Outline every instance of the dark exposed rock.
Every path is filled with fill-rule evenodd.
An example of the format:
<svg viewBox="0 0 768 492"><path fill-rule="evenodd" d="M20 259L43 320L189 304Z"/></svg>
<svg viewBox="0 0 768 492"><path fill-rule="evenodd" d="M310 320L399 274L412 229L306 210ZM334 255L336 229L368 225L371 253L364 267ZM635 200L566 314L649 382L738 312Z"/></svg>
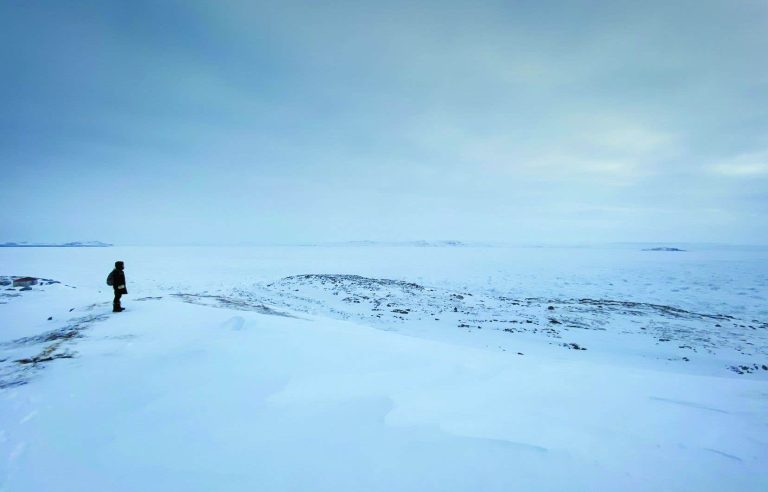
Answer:
<svg viewBox="0 0 768 492"><path fill-rule="evenodd" d="M287 277L244 293L243 300L251 304L262 300L265 304L284 307L288 310L315 314L323 312L335 318L371 320L378 324L414 324L433 323L437 319L451 319L468 334L480 328L502 330L513 335L526 333L551 339L561 339L570 330L606 331L615 334L639 334L652 337L658 344L675 341L675 345L664 349L678 349L688 354L715 354L722 350L737 350L745 355L768 356L768 331L764 337L754 335L768 328L767 322L741 320L726 314L689 311L681 307L628 300L581 298L511 298L492 291L475 293L425 286L399 280L369 278L353 275L300 275ZM322 301L332 294L345 302L329 303ZM673 360L682 361L683 353L677 353ZM752 338L744 340L746 330ZM460 320L455 313L462 313Z"/></svg>
<svg viewBox="0 0 768 492"><path fill-rule="evenodd" d="M219 306L237 310L258 312L264 314L287 317L295 317L290 314L276 310L270 307L260 303L253 303L239 299L213 295L193 294L189 294L178 293L172 295L181 299L186 302L193 304L212 306Z"/></svg>
<svg viewBox="0 0 768 492"><path fill-rule="evenodd" d="M601 299L582 298L577 301L581 304L607 307L618 308L625 308L622 314L641 315L649 311L656 311L669 317L699 319L734 320L733 316L717 314L709 314L697 313L670 306L648 303L644 303L628 301L620 301Z"/></svg>
<svg viewBox="0 0 768 492"><path fill-rule="evenodd" d="M740 364L742 365L733 365L728 367L729 370L738 374L750 374L757 371L761 369L768 370L768 365L763 364L763 365L754 364L750 366L751 365Z"/></svg>
<svg viewBox="0 0 768 492"><path fill-rule="evenodd" d="M563 346L570 349L577 350L588 350L584 347L581 347L579 344L575 343L563 343L562 346Z"/></svg>
<svg viewBox="0 0 768 492"><path fill-rule="evenodd" d="M389 279L378 279L365 277L357 275L331 274L303 274L284 278L280 281L303 281L318 282L322 284L341 285L356 285L368 287L376 289L389 286L395 286L411 290L424 290L424 287L415 283ZM270 287L275 284L269 284Z"/></svg>
<svg viewBox="0 0 768 492"><path fill-rule="evenodd" d="M15 346L32 345L40 343L50 342L62 340L68 340L79 337L82 326L77 325L75 326L69 326L59 329L46 332L36 336L20 338L7 343L0 344L0 346Z"/></svg>
<svg viewBox="0 0 768 492"><path fill-rule="evenodd" d="M14 361L20 364L36 364L44 362L48 362L56 359L73 358L75 354L68 352L61 353L56 353L43 355L39 355L31 358L24 358Z"/></svg>
<svg viewBox="0 0 768 492"><path fill-rule="evenodd" d="M31 348L35 352L33 355L23 354L14 355L13 360L0 360L0 372L0 388L9 388L26 384L37 368L42 367L41 363L49 362L58 359L74 358L77 354L66 347L84 335L80 334L91 327L93 323L107 319L108 315L101 315L91 315L72 320L68 325L57 329L45 332L35 336L20 338L12 341L0 343L0 349L18 352L25 351Z"/></svg>

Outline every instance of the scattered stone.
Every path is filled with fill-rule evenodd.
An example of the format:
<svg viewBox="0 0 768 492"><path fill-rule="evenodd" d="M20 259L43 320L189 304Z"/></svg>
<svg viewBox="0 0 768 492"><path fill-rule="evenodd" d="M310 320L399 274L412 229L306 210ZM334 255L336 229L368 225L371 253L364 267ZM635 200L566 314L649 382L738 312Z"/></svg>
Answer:
<svg viewBox="0 0 768 492"><path fill-rule="evenodd" d="M74 354L70 352L65 352L61 353L54 353L47 355L41 356L37 356L30 358L24 358L14 361L20 364L37 364L43 362L48 362L57 359L69 358L73 358Z"/></svg>
<svg viewBox="0 0 768 492"><path fill-rule="evenodd" d="M563 346L570 349L577 350L588 350L584 347L581 347L579 344L575 343L563 343L562 346Z"/></svg>
<svg viewBox="0 0 768 492"><path fill-rule="evenodd" d="M47 319L48 321L49 319L49 321L53 319L52 315L51 317L50 315Z"/></svg>
<svg viewBox="0 0 768 492"><path fill-rule="evenodd" d="M252 292L240 292L232 300L280 306L293 311L316 313L319 307L333 316L345 319L362 318L379 322L423 323L433 319L437 323L448 313L462 313L462 317L449 318L470 336L475 330L486 326L511 333L523 333L554 339L552 345L563 345L562 339L576 335L575 330L605 331L628 334L639 333L656 342L658 351L663 350L662 343L678 343L679 350L671 360L690 362L690 358L679 355L679 351L689 351L694 353L715 354L722 350L739 350L746 357L760 357L764 338L745 338L763 334L768 335L768 323L757 320L750 321L725 314L690 311L675 306L614 299L590 298L514 298L496 295L493 290L476 292L473 298L469 292L430 287L396 280L348 275L319 274L288 277L266 285L260 285ZM344 301L332 306L319 299L313 300L315 288L321 296L336 297ZM567 349L581 350L585 347L566 344ZM740 366L735 366L738 371L745 372ZM728 364L720 367L728 371ZM306 297L296 296L299 291ZM757 370L763 370L759 364Z"/></svg>
<svg viewBox="0 0 768 492"><path fill-rule="evenodd" d="M27 287L38 284L38 279L31 277L19 277L13 279L13 287Z"/></svg>
<svg viewBox="0 0 768 492"><path fill-rule="evenodd" d="M295 318L293 315L285 312L278 311L260 302L251 302L247 300L214 295L190 294L175 293L171 295L191 304L215 306L244 311L254 311L262 314L280 316L284 317Z"/></svg>
<svg viewBox="0 0 768 492"><path fill-rule="evenodd" d="M25 286L18 290L23 291L31 291L32 289L31 287L27 286Z"/></svg>
<svg viewBox="0 0 768 492"><path fill-rule="evenodd" d="M747 365L729 366L729 370L738 374L750 374L758 370L762 367L764 370L768 370L766 365L760 366L758 364L754 364L751 366Z"/></svg>

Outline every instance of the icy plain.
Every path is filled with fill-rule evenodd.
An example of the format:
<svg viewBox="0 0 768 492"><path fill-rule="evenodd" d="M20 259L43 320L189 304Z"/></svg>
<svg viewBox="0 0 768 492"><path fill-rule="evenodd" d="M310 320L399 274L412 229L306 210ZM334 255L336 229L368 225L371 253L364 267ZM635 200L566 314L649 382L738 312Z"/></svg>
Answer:
<svg viewBox="0 0 768 492"><path fill-rule="evenodd" d="M26 291L3 286L0 291L0 491L211 491L687 491L768 491L768 250L703 246L686 252L646 251L631 245L585 248L409 247L365 245L324 247L54 248L0 248L0 277L31 276L46 280ZM125 260L129 294L122 299L127 311L113 315L105 277L115 260Z"/></svg>

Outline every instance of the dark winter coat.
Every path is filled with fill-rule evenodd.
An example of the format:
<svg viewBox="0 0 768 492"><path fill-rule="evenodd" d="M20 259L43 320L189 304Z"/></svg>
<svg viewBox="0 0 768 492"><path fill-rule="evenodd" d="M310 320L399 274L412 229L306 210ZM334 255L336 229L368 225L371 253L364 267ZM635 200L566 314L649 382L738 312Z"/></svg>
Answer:
<svg viewBox="0 0 768 492"><path fill-rule="evenodd" d="M125 283L126 285L125 275L123 271L116 268L112 272L111 276L112 278L112 286L116 293L126 294L128 293Z"/></svg>

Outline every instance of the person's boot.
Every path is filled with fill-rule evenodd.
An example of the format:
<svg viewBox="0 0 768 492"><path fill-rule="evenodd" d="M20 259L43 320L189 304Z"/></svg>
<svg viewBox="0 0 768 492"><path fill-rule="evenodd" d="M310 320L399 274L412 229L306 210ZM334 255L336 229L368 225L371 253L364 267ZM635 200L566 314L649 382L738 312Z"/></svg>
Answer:
<svg viewBox="0 0 768 492"><path fill-rule="evenodd" d="M124 307L123 309L119 303L116 303L118 304L113 303L113 312L121 312L125 310Z"/></svg>

